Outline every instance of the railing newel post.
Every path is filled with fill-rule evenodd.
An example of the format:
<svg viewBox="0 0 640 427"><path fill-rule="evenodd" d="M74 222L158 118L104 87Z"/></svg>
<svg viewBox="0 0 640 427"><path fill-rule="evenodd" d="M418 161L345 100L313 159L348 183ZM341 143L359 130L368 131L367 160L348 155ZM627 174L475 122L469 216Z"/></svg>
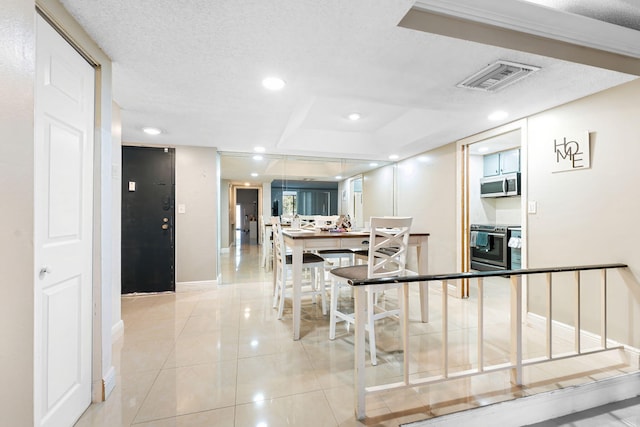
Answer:
<svg viewBox="0 0 640 427"><path fill-rule="evenodd" d="M601 273L601 331L601 345L603 349L607 349L607 270L602 268Z"/></svg>
<svg viewBox="0 0 640 427"><path fill-rule="evenodd" d="M442 362L443 378L448 378L448 320L448 280L443 280L442 283Z"/></svg>
<svg viewBox="0 0 640 427"><path fill-rule="evenodd" d="M553 318L552 311L553 307L552 300L553 289L552 272L546 273L547 313L546 336L547 357L550 361L553 357L553 341L552 332Z"/></svg>
<svg viewBox="0 0 640 427"><path fill-rule="evenodd" d="M517 386L522 384L522 282L521 275L511 275L511 365L514 366L512 373L512 379Z"/></svg>
<svg viewBox="0 0 640 427"><path fill-rule="evenodd" d="M574 341L575 347L575 352L580 355L581 351L581 288L581 275L579 270L574 273L575 283L575 311L574 315L575 335Z"/></svg>

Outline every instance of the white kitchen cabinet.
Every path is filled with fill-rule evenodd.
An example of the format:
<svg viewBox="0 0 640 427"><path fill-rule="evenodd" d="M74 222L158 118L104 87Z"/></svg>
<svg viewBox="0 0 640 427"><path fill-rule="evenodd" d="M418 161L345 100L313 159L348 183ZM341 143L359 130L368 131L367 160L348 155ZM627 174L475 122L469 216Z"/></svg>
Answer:
<svg viewBox="0 0 640 427"><path fill-rule="evenodd" d="M520 172L520 149L511 149L511 150L500 152L500 173L504 174L516 172Z"/></svg>
<svg viewBox="0 0 640 427"><path fill-rule="evenodd" d="M520 149L518 148L494 153L483 156L483 176L486 177L516 172L520 172Z"/></svg>
<svg viewBox="0 0 640 427"><path fill-rule="evenodd" d="M495 176L500 174L500 153L494 153L492 154L488 154L483 157L483 176L487 177L490 176Z"/></svg>

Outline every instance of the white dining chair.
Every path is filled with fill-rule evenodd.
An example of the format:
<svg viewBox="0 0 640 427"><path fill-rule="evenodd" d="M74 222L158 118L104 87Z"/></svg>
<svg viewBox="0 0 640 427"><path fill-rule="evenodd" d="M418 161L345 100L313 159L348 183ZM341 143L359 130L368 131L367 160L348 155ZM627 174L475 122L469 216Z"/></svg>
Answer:
<svg viewBox="0 0 640 427"><path fill-rule="evenodd" d="M275 259L276 277L273 300L273 307L278 309L278 319L282 319L284 307L284 300L292 295L293 283L288 279L292 272L292 255L286 253L282 231L280 222L272 224ZM310 279L306 284L300 283L302 295L309 295L315 298L320 297L322 305L322 313L326 316L326 295L324 271L324 259L315 253L303 252L303 269L310 269Z"/></svg>
<svg viewBox="0 0 640 427"><path fill-rule="evenodd" d="M407 275L406 263L410 230L412 217L372 217L368 251L366 264L335 268L330 273L331 281L330 326L329 339L335 339L336 329L336 322L341 321L347 322L347 327L354 322L354 312L339 312L338 305L340 289L348 285L347 281L389 277ZM398 298L398 306L391 308L384 306L377 305L376 293L389 289L400 289L400 284L367 285L366 323L365 328L368 333L371 363L377 366L375 328L375 321L391 316L398 317L401 309L401 298Z"/></svg>

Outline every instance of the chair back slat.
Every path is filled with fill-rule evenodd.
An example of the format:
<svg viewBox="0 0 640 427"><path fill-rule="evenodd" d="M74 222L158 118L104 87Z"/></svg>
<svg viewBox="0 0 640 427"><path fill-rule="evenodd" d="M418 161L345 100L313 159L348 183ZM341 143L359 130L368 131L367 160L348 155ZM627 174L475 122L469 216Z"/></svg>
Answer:
<svg viewBox="0 0 640 427"><path fill-rule="evenodd" d="M283 240L281 225L277 217L273 217L272 220L273 238L273 242L274 250L276 261L276 267L281 269L284 264L284 238Z"/></svg>
<svg viewBox="0 0 640 427"><path fill-rule="evenodd" d="M371 227L369 241L368 264L368 278L375 278L395 276L402 274L405 270L410 230L412 219L411 217L371 217L370 221Z"/></svg>

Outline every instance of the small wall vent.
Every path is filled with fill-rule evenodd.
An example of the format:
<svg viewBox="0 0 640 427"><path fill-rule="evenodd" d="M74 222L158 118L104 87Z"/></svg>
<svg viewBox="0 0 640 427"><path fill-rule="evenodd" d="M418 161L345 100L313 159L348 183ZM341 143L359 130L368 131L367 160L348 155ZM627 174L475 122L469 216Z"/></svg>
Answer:
<svg viewBox="0 0 640 427"><path fill-rule="evenodd" d="M499 60L474 74L458 84L457 87L467 88L485 91L496 91L505 87L530 75L534 72L539 70L540 67Z"/></svg>

